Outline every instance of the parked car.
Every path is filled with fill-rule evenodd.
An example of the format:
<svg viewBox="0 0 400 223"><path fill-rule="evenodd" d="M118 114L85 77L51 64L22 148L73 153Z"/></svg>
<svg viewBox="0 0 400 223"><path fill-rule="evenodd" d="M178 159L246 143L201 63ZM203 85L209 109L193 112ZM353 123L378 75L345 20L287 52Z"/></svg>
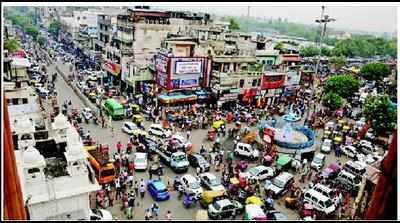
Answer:
<svg viewBox="0 0 400 223"><path fill-rule="evenodd" d="M85 107L82 111L82 117L83 115L84 119L89 120L93 117L93 114L91 109L87 107Z"/></svg>
<svg viewBox="0 0 400 223"><path fill-rule="evenodd" d="M258 150L253 148L250 144L238 142L234 150L234 154L237 156L241 156L252 159L255 159L259 157L259 152Z"/></svg>
<svg viewBox="0 0 400 223"><path fill-rule="evenodd" d="M221 183L220 179L213 174L211 173L204 173L199 175L201 183L201 185L207 189L207 190L218 191L224 191L225 189L225 188Z"/></svg>
<svg viewBox="0 0 400 223"><path fill-rule="evenodd" d="M243 205L239 202L235 200L225 199L221 200L216 201L208 206L208 214L211 219L220 219L218 220L228 217L235 216L239 214L243 213L244 209Z"/></svg>
<svg viewBox="0 0 400 223"><path fill-rule="evenodd" d="M107 210L103 209L91 209L90 212L90 220L97 220L108 221L112 221L113 219L111 212Z"/></svg>
<svg viewBox="0 0 400 223"><path fill-rule="evenodd" d="M128 121L126 122L124 122L122 126L122 131L128 134L138 136L138 135L142 135L146 136L147 134L147 132L139 128L135 123Z"/></svg>
<svg viewBox="0 0 400 223"><path fill-rule="evenodd" d="M328 153L330 153L332 146L332 140L330 139L324 139L323 143L321 147L321 152Z"/></svg>
<svg viewBox="0 0 400 223"><path fill-rule="evenodd" d="M286 221L288 220L288 217L279 211L274 209L275 210L268 210L266 214L267 215L267 219L269 220Z"/></svg>
<svg viewBox="0 0 400 223"><path fill-rule="evenodd" d="M358 145L358 147L359 151L366 155L368 154L372 154L377 152L377 150L373 144L369 141L365 140L361 140Z"/></svg>
<svg viewBox="0 0 400 223"><path fill-rule="evenodd" d="M188 160L191 166L195 168L199 167L201 168L203 172L208 172L210 169L210 164L202 155L195 153L197 154L189 154L188 156Z"/></svg>
<svg viewBox="0 0 400 223"><path fill-rule="evenodd" d="M268 191L272 191L273 195L274 198L278 198L277 197L282 195L287 192L288 189L293 182L294 180L294 176L291 174L287 172L283 172L277 176L270 181L271 180L267 180L266 179L264 188L266 193L268 193Z"/></svg>
<svg viewBox="0 0 400 223"><path fill-rule="evenodd" d="M304 202L305 202L312 205L315 210L320 211L324 213L329 215L333 213L335 213L334 212L336 208L332 201L332 199L312 189L308 190L304 193Z"/></svg>
<svg viewBox="0 0 400 223"><path fill-rule="evenodd" d="M343 186L348 191L354 192L358 191L359 187L361 184L361 178L358 176L346 171L347 170L342 170L338 175L338 176L336 179L337 183Z"/></svg>
<svg viewBox="0 0 400 223"><path fill-rule="evenodd" d="M357 154L357 150L354 146L348 145L344 146L342 146L341 149L342 153L348 157L348 158L355 159Z"/></svg>
<svg viewBox="0 0 400 223"><path fill-rule="evenodd" d="M148 132L151 135L155 135L164 138L170 137L172 133L171 131L164 128L163 128L161 124L151 124L149 129Z"/></svg>
<svg viewBox="0 0 400 223"><path fill-rule="evenodd" d="M243 219L245 220L258 221L265 221L268 219L262 208L258 205L253 204L249 204L245 206L245 211Z"/></svg>
<svg viewBox="0 0 400 223"><path fill-rule="evenodd" d="M140 153L138 152L134 154L134 167L136 171L139 170L146 170L147 168L148 163L147 162L147 153Z"/></svg>
<svg viewBox="0 0 400 223"><path fill-rule="evenodd" d="M147 185L147 189L154 200L159 201L169 200L170 196L166 186L162 181L156 180L150 180Z"/></svg>
<svg viewBox="0 0 400 223"><path fill-rule="evenodd" d="M275 171L274 168L270 167L266 167L266 166L261 165L259 166L253 167L246 171L247 174L249 179L253 179L262 181L266 179L268 179L274 176L275 175Z"/></svg>
<svg viewBox="0 0 400 223"><path fill-rule="evenodd" d="M178 148L184 149L188 148L192 146L190 142L189 142L182 136L178 134L176 134L172 135L169 139L170 142L173 141L177 144Z"/></svg>
<svg viewBox="0 0 400 223"><path fill-rule="evenodd" d="M325 165L325 160L326 156L325 155L321 153L316 153L311 163L311 168L312 168L318 171L319 170Z"/></svg>

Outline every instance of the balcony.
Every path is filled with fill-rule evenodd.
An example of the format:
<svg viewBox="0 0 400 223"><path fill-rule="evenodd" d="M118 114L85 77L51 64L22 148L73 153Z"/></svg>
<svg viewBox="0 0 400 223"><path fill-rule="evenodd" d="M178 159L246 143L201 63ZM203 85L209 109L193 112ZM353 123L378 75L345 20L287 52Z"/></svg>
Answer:
<svg viewBox="0 0 400 223"><path fill-rule="evenodd" d="M132 43L133 41L133 35L132 33L128 33L119 31L118 30L117 35L115 38L120 41L126 43Z"/></svg>

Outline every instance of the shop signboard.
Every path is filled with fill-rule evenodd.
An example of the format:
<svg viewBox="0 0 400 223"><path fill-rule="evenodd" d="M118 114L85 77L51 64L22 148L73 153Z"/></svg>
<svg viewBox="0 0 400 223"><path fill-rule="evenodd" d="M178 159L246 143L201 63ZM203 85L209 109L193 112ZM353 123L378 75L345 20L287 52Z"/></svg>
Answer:
<svg viewBox="0 0 400 223"><path fill-rule="evenodd" d="M181 88L196 87L198 86L198 79L181 79L180 82L180 86Z"/></svg>
<svg viewBox="0 0 400 223"><path fill-rule="evenodd" d="M160 72L158 76L158 81L160 86L165 87L167 86L165 86L166 84L166 75Z"/></svg>
<svg viewBox="0 0 400 223"><path fill-rule="evenodd" d="M156 66L156 70L161 72L166 73L167 71L167 64L168 58L165 56L161 54L157 54L155 68Z"/></svg>
<svg viewBox="0 0 400 223"><path fill-rule="evenodd" d="M202 61L176 61L175 66L175 74L181 75L182 74L201 74L202 70Z"/></svg>

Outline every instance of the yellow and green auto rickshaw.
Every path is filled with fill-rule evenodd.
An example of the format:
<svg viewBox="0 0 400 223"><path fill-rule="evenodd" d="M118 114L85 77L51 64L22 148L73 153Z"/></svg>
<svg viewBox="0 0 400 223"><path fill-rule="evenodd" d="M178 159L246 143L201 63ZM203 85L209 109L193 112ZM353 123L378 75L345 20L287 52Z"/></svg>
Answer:
<svg viewBox="0 0 400 223"><path fill-rule="evenodd" d="M203 192L201 200L199 201L201 206L204 208L207 208L210 203L211 205L214 201L223 199L228 198L228 196L225 190L221 190L215 191L209 190Z"/></svg>

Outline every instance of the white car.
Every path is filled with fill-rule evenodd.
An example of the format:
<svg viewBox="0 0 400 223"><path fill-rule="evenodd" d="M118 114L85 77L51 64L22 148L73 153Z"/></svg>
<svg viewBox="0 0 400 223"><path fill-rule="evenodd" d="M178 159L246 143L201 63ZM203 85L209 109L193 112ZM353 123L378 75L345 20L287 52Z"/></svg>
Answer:
<svg viewBox="0 0 400 223"><path fill-rule="evenodd" d="M243 156L251 159L255 159L259 157L259 152L257 149L251 148L253 147L249 144L239 142L236 146L234 150L234 154L237 156Z"/></svg>
<svg viewBox="0 0 400 223"><path fill-rule="evenodd" d="M201 185L207 189L209 190L216 191L225 191L225 188L221 183L220 179L215 176L214 174L208 172L199 175L201 181Z"/></svg>
<svg viewBox="0 0 400 223"><path fill-rule="evenodd" d="M362 153L367 154L373 154L377 152L375 146L369 141L365 140L361 140L359 144L359 148Z"/></svg>
<svg viewBox="0 0 400 223"><path fill-rule="evenodd" d="M151 124L149 129L148 132L151 135L155 135L160 137L165 138L171 137L172 132L171 131L164 128L163 128L161 124Z"/></svg>
<svg viewBox="0 0 400 223"><path fill-rule="evenodd" d="M170 140L172 140L176 142L179 148L188 148L191 144L191 143L187 141L184 137L178 134L177 134L170 136Z"/></svg>
<svg viewBox="0 0 400 223"><path fill-rule="evenodd" d="M202 190L200 182L198 179L193 176L189 174L184 174L180 179L180 183L181 183L184 190L187 194L193 194L198 198L200 198L201 197L203 193L203 188Z"/></svg>
<svg viewBox="0 0 400 223"><path fill-rule="evenodd" d="M250 179L261 180L261 181L272 177L275 175L275 171L272 167L268 167L261 165L259 166L253 167L246 171L246 174L249 180Z"/></svg>
<svg viewBox="0 0 400 223"><path fill-rule="evenodd" d="M341 149L342 153L346 155L348 157L353 159L356 158L356 157L358 153L357 154L357 150L354 146L348 145L344 146L342 146Z"/></svg>
<svg viewBox="0 0 400 223"><path fill-rule="evenodd" d="M128 121L126 122L124 122L122 126L122 131L128 134L133 135L147 135L147 133L143 130L139 128L138 127L135 123Z"/></svg>
<svg viewBox="0 0 400 223"><path fill-rule="evenodd" d="M139 153L139 152L134 154L134 166L135 170L146 170L147 168L147 153Z"/></svg>
<svg viewBox="0 0 400 223"><path fill-rule="evenodd" d="M321 152L330 153L332 145L332 140L330 139L325 139L323 142L322 146L321 147Z"/></svg>
<svg viewBox="0 0 400 223"><path fill-rule="evenodd" d="M103 209L91 209L90 214L90 220L97 220L108 221L112 221L113 219L111 212L107 210Z"/></svg>
<svg viewBox="0 0 400 223"><path fill-rule="evenodd" d="M92 118L93 117L92 110L90 108L86 107L82 110L82 116L86 119L88 120Z"/></svg>
<svg viewBox="0 0 400 223"><path fill-rule="evenodd" d="M314 157L311 163L311 168L313 168L317 170L319 170L324 166L325 162L325 155L321 153L317 153Z"/></svg>

